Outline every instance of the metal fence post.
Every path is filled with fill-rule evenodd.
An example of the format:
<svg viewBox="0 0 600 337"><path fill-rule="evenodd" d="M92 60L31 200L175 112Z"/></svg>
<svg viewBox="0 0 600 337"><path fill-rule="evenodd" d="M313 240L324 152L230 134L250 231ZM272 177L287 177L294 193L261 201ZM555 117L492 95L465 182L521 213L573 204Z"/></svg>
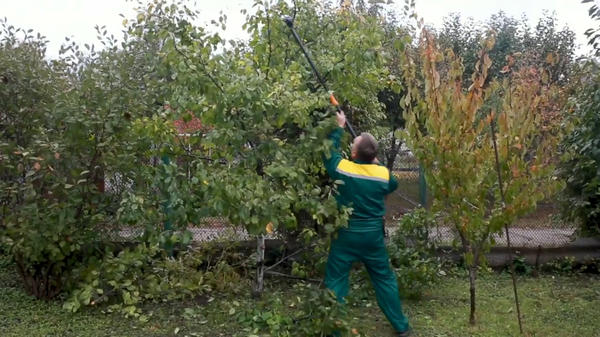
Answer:
<svg viewBox="0 0 600 337"><path fill-rule="evenodd" d="M422 207L426 208L427 206L427 189L424 171L422 165L419 165L419 191L420 203Z"/></svg>
<svg viewBox="0 0 600 337"><path fill-rule="evenodd" d="M171 231L172 229L171 212L172 214L171 201L171 196L169 195L163 204L163 211L166 217L164 222L164 226L163 231ZM169 238L164 247L170 257L173 255L173 247L172 243ZM166 170L166 166L170 165L170 159L168 155L163 155L161 158ZM166 197L168 191L163 191Z"/></svg>

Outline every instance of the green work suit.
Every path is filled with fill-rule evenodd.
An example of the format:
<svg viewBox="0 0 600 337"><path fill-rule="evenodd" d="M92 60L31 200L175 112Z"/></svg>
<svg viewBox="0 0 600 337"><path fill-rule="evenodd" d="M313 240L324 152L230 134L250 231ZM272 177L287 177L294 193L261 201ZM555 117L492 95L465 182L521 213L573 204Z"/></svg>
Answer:
<svg viewBox="0 0 600 337"><path fill-rule="evenodd" d="M332 179L343 181L338 187L337 203L341 206L347 206L353 209L347 228L339 229L337 238L331 244L326 268L325 285L335 293L339 301L343 303L343 298L347 295L349 287L349 272L353 262L360 261L365 265L375 289L378 304L394 328L399 332L409 330L408 321L402 311L396 276L391 268L384 240L383 219L385 212L384 197L396 189L398 185L397 180L392 176L387 168L381 165L343 159L339 150L341 136L343 132L343 128L337 128L328 136L334 142L330 157L323 159L328 173Z"/></svg>

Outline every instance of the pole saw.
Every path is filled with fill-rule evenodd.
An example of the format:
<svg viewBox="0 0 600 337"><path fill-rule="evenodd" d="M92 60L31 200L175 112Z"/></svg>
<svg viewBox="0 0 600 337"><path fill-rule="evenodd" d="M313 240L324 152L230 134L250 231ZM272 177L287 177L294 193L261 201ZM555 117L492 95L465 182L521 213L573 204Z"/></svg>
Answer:
<svg viewBox="0 0 600 337"><path fill-rule="evenodd" d="M316 67L294 27L294 22L292 17L288 16L284 16L282 19L290 29L296 41L307 60L317 79L324 89L329 92L329 89L325 81L321 76ZM338 112L342 112L341 108L337 100L334 95L330 91L330 101L332 105L336 108ZM400 193L397 193L400 197L406 201L414 207L418 207L420 205L409 198ZM346 125L349 131L353 138L356 138L357 136L350 122L346 119Z"/></svg>
<svg viewBox="0 0 600 337"><path fill-rule="evenodd" d="M329 91L329 89L325 81L321 76L301 40L294 27L293 18L289 16L284 16L283 20L290 29L295 39L306 58L313 71L319 82L326 91L330 92L330 100L331 104L336 108L339 113L343 112L338 102L333 93ZM347 119L345 124L354 140L357 136L350 122ZM385 229L385 216L383 219L383 235L387 238L387 233Z"/></svg>
<svg viewBox="0 0 600 337"><path fill-rule="evenodd" d="M329 89L326 83L316 68L316 67L306 49L295 29L294 26L293 18L289 16L284 16L283 20L290 29L295 39L306 58L313 71L319 82L326 91L330 92L330 101L332 105L336 108L338 112L342 112L341 108L337 100L333 94ZM349 131L353 138L356 138L357 136L350 122L347 119L346 124Z"/></svg>

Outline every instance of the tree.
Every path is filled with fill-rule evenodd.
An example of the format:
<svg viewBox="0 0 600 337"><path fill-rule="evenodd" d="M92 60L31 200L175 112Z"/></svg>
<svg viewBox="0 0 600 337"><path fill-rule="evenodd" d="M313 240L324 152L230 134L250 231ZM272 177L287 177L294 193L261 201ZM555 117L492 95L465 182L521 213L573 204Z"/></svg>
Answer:
<svg viewBox="0 0 600 337"><path fill-rule="evenodd" d="M562 158L561 173L566 182L565 196L563 202L563 214L567 219L579 221L583 234L596 235L600 233L600 179L597 174L600 167L600 118L598 112L600 108L599 64L594 60L589 60L582 65L579 76L573 86L574 91L566 114L569 120L571 129L561 145ZM597 56L599 50L597 41L598 29L590 28L586 34L595 50ZM599 17L598 5L594 5L589 10L590 16L597 21ZM586 3L591 1L581 1Z"/></svg>
<svg viewBox="0 0 600 337"><path fill-rule="evenodd" d="M463 58L463 64L465 68L463 79L463 85L467 85L470 79L470 75L473 74L476 61L477 53L480 47L479 41L481 40L484 29L471 18L464 21L459 13L452 13L444 18L442 29L438 33L438 41L442 50L447 48L452 50L455 55Z"/></svg>
<svg viewBox="0 0 600 337"><path fill-rule="evenodd" d="M404 115L404 107L401 101L406 95L406 91L404 87L403 69L409 59L409 55L415 51L410 46L412 39L409 32L405 29L397 26L396 21L388 21L385 26L385 40L384 44L386 60L385 64L389 72L389 77L384 88L378 92L377 96L379 101L383 106L385 116L380 123L382 131L377 134L381 140L383 161L382 161L390 171L393 170L395 161L403 143L402 140L396 137L396 131L403 129L405 124Z"/></svg>
<svg viewBox="0 0 600 337"><path fill-rule="evenodd" d="M414 28L407 23L408 19L416 17L414 1L406 0L402 13L397 13L392 10L386 10L382 5L384 1L372 1L368 9L362 1L357 2L356 9L359 14L373 18L379 21L383 29L384 35L382 43L383 66L386 68L388 76L383 83L384 87L377 93L377 98L383 109L384 116L372 130L380 141L381 161L389 170L393 170L395 161L403 143L401 139L396 138L396 131L403 129L405 124L404 116L404 106L400 101L407 96L404 86L403 69L411 58L410 54L416 53L412 45ZM351 1L341 1L340 8L347 8L351 7Z"/></svg>
<svg viewBox="0 0 600 337"><path fill-rule="evenodd" d="M377 94L384 86L388 77L383 50L384 32L377 17L365 15L350 8L333 9L329 4L313 1L298 1L292 9L283 1L272 5L268 2L256 1L256 14L248 16L244 27L250 34L250 41L223 41L218 35L193 25L195 13L184 6L171 6L161 3L145 8L130 28L144 40L156 35L162 39L161 66L170 70L172 81L166 83L172 93L165 101L171 108L167 113L168 118L178 119L190 113L212 127L203 136L190 138L193 173L190 181L182 182L179 187L191 192L184 207L196 214L196 220L203 216L224 216L233 224L242 225L252 234L260 237L268 230L296 230L306 214L314 225L303 229L304 238L316 237L315 226L328 235L344 223L346 211L339 212L333 196L335 186L327 182L321 162L330 145L325 137L333 125L327 98L290 34L289 28L279 19L284 15L294 14L296 27L319 69L358 129L366 130L377 124L383 115ZM323 253L327 245L317 245L319 252ZM226 25L224 16L218 20L218 25ZM148 31L156 32L148 38Z"/></svg>
<svg viewBox="0 0 600 337"><path fill-rule="evenodd" d="M161 33L165 35L165 63L179 71L172 85L178 88L168 102L178 112L190 111L213 127L203 138L194 140L203 148L212 150L212 161L198 161L198 181L197 194L211 196L204 201L203 209L228 217L232 223L245 224L251 233L264 233L266 223L272 223L275 228L296 225L295 211L307 208L321 224L338 211L329 195L331 190L320 183L321 157L329 145L324 139L331 126L330 113L325 97L290 35L289 30L279 18L293 11L283 1L270 8L265 3L256 2L260 9L243 26L252 34L249 43L234 43L232 48L219 53L214 52L222 42L217 35L210 35L180 19L174 25L182 27L179 34L168 34L174 29L162 21ZM317 64L360 128L368 126L382 114L375 93L381 86L381 33L374 18L362 20L357 14L343 10L336 13L324 4L309 1L297 3L295 25L303 37ZM218 160L226 160L227 171ZM154 17L156 13L148 13L147 18Z"/></svg>
<svg viewBox="0 0 600 337"><path fill-rule="evenodd" d="M446 55L438 50L433 35L425 30L419 44L423 64L421 71L425 80L425 92L411 113L407 113L406 141L423 165L434 199L433 208L440 211L444 222L452 225L457 232L469 272L471 306L470 321L473 325L476 320L476 285L477 269L486 250L490 247L492 234L500 232L504 226L508 226L519 216L533 209L537 202L551 195L560 185L554 177L553 151L559 137L558 123L546 123L540 116L550 103L560 104L562 96L556 87L544 80L543 69L531 68L513 69L514 60L510 59L505 71L507 75L501 80L486 81L492 63L489 53L495 44L493 35L485 40L477 57L471 84L467 90L462 87L464 68L460 59L451 51ZM447 73L441 75L439 67L448 69Z"/></svg>
<svg viewBox="0 0 600 337"><path fill-rule="evenodd" d="M600 165L600 142L598 138L600 131L600 120L598 113L600 106L599 66L592 62L582 67L586 74L577 83L578 90L572 98L568 115L572 129L561 145L563 155L561 167L561 174L566 182L565 197L563 201L563 213L567 219L579 222L582 233L589 235L598 235L600 231L600 179L598 175L598 169Z"/></svg>
<svg viewBox="0 0 600 337"><path fill-rule="evenodd" d="M595 27L593 28L589 28L585 33L589 40L588 44L592 46L595 52L595 56L600 56L600 41L597 40L600 38L600 27ZM582 3L593 3L588 12L590 17L595 21L600 21L600 9L598 5L594 4L594 0L582 0Z"/></svg>
<svg viewBox="0 0 600 337"><path fill-rule="evenodd" d="M573 65L575 49L575 33L567 27L559 29L557 21L556 14L547 14L539 20L535 28L535 34L528 39L526 38L524 44L526 48L529 47L534 59L529 65L543 66L551 83L557 83L563 86L569 82L571 75Z"/></svg>
<svg viewBox="0 0 600 337"><path fill-rule="evenodd" d="M488 55L493 61L489 72L488 81L502 78L502 69L506 62L506 57L513 55L521 55L517 61L520 67L528 67L544 68L552 83L567 84L569 80L573 63L575 40L575 33L567 27L559 29L556 15L545 12L533 29L529 26L526 16L519 20L509 16L501 10L482 23L475 22L471 19L462 20L459 14L452 14L444 19L443 28L438 32L441 49L449 48L458 56L462 58L465 69L463 76L463 85L467 85L474 71L474 67L477 61L476 55L479 47L478 43L486 34L488 30L494 31L496 36L496 43Z"/></svg>

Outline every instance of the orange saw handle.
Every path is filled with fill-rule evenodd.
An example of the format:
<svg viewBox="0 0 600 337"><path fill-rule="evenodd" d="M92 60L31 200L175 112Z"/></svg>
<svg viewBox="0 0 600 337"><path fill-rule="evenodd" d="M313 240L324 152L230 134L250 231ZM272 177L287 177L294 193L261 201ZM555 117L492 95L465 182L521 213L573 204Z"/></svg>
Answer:
<svg viewBox="0 0 600 337"><path fill-rule="evenodd" d="M331 104L335 106L336 107L340 106L339 105L338 101L337 100L333 94L330 94L330 100Z"/></svg>
<svg viewBox="0 0 600 337"><path fill-rule="evenodd" d="M330 95L330 101L333 106L335 106L338 112L342 112L342 110L335 96L334 96L332 92ZM353 138L356 138L357 136L351 124L347 119L346 121L346 125L349 131Z"/></svg>

